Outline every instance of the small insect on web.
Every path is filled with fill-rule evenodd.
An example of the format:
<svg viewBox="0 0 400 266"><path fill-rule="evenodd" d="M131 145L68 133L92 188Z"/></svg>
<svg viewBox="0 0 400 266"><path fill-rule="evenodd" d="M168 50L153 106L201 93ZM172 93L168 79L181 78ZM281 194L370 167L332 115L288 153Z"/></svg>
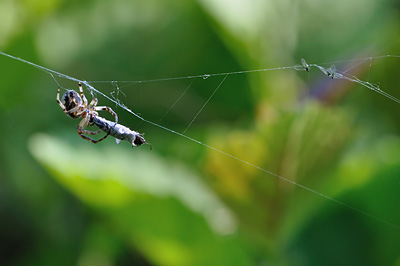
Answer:
<svg viewBox="0 0 400 266"><path fill-rule="evenodd" d="M57 102L63 110L65 114L74 119L82 117L82 119L77 128L78 134L83 138L93 143L97 143L103 140L110 135L116 139L117 144L119 144L121 140L125 140L131 143L132 147L137 146L141 146L142 144L146 144L150 145L150 149L152 148L151 144L147 143L140 133L132 130L125 126L118 124L118 116L110 107L104 106L97 106L98 99L94 98L89 104L83 92L82 85L79 81L79 86L80 96L75 90L67 90L60 101L59 97L60 93L60 87L58 87L57 94ZM98 115L97 111L109 111L115 118L115 123L99 116ZM100 133L105 131L106 135L99 139L95 140L82 134L95 135ZM92 126L95 124L100 130L94 131L84 130L88 126Z"/></svg>
<svg viewBox="0 0 400 266"><path fill-rule="evenodd" d="M301 58L301 61L302 65L295 65L294 68L296 70L301 70L309 72L310 71L310 67L306 62L304 58Z"/></svg>
<svg viewBox="0 0 400 266"><path fill-rule="evenodd" d="M399 99L380 89L379 85L375 84L365 81L363 81L358 78L354 76L349 75L344 72L339 72L334 64L331 64L330 68L325 68L317 64L307 64L305 60L301 58L302 65L295 65L293 68L300 71L309 71L311 67L316 67L327 76L333 79L342 79L359 84L388 98L395 102L400 103L400 99ZM373 58L386 58L392 57L396 58L400 57L400 56L390 55L385 56L378 56ZM372 56L368 58L358 59L359 60L372 60ZM334 63L339 63L346 62L348 61L339 61Z"/></svg>

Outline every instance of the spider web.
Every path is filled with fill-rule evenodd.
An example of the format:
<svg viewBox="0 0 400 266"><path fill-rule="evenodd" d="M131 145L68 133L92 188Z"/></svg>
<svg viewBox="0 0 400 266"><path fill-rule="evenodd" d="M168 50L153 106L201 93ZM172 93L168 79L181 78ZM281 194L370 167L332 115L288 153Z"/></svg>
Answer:
<svg viewBox="0 0 400 266"><path fill-rule="evenodd" d="M112 102L117 106L123 109L143 122L171 133L203 146L209 149L256 169L268 175L273 176L325 199L345 207L379 222L400 229L400 225L394 224L386 220L322 193L257 165L196 139L187 135L186 133L206 106L228 78L235 75L262 72L282 70L303 71L310 72L315 70L319 71L329 79L344 80L358 84L383 96L395 102L400 104L399 99L382 90L379 85L366 81L361 80L348 72L360 64L369 61L369 67L371 68L372 60L384 58L399 58L400 56L394 55L390 55L378 56L356 59L314 64L309 64L302 58L300 64L290 66L240 71L196 75L146 80L106 81L89 81L81 80L59 72L50 69L0 51L1 55L14 59L32 66L45 72L51 76L57 84L61 87L56 78L61 78L76 82L80 82L85 85L92 95L100 95ZM131 85L146 83L157 82L174 81L175 80L189 80L190 83L183 92L171 106L157 122L145 118L132 110L120 101L120 94L125 95L121 89ZM195 80L202 80L211 78L212 77L222 77L221 80L201 107L194 116L183 132L179 132L168 127L159 124L164 118L174 107L178 103L191 87ZM112 92L108 95L97 89L94 84L104 83L111 84L114 88ZM357 64L343 71L339 71L334 64L346 63L352 62Z"/></svg>

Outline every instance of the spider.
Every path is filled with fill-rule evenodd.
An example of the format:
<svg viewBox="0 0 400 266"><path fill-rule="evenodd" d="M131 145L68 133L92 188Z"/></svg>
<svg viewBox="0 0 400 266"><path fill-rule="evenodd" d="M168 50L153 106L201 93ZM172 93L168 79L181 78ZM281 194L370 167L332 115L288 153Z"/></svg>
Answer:
<svg viewBox="0 0 400 266"><path fill-rule="evenodd" d="M97 140L91 138L82 134L95 135L105 130L101 129L94 131L85 130L85 127L94 125L98 115L97 111L107 111L111 113L115 118L114 126L116 126L118 121L118 117L116 113L110 108L106 106L96 106L98 102L97 98L93 98L89 104L84 94L81 82L79 82L79 86L80 96L76 91L72 90L67 90L63 96L61 102L59 98L60 92L60 87L58 87L57 96L57 102L63 110L65 114L74 119L80 118L81 116L82 119L77 128L78 133L82 138L87 140L93 143L97 143L103 140L110 134L110 130L106 131L107 134L103 137Z"/></svg>
<svg viewBox="0 0 400 266"><path fill-rule="evenodd" d="M81 82L79 82L79 86L80 96L75 90L69 90L62 96L62 103L59 98L60 92L60 87L58 87L57 96L57 102L63 110L65 114L74 119L82 117L82 119L77 128L78 134L83 138L93 143L97 143L103 140L110 135L116 138L117 145L122 140L126 140L131 143L132 147L136 146L140 146L143 144L149 144L151 150L152 148L151 144L146 142L142 134L118 123L118 116L112 109L106 106L96 106L98 102L97 98L93 98L89 105L84 93ZM98 115L97 111L109 111L115 118L115 122L112 122ZM82 134L95 135L101 132L106 132L105 136L97 140L91 138ZM92 126L95 124L100 130L94 131L85 130L85 126Z"/></svg>

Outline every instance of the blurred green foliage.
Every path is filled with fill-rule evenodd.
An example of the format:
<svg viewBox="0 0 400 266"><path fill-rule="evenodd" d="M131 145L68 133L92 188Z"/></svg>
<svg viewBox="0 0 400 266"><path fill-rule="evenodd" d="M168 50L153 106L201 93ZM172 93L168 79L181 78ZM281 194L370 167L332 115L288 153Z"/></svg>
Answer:
<svg viewBox="0 0 400 266"><path fill-rule="evenodd" d="M400 215L399 211L400 129L397 117L398 104L366 88L344 81L327 79L315 68L308 73L281 69L228 76L185 134L205 144L225 152L228 156L155 126L142 122L102 96L85 91L88 98L98 97L100 105L110 106L117 112L122 124L144 133L153 150L146 146L133 149L125 142L117 146L111 137L96 145L81 139L76 132L78 122L67 118L55 102L57 84L49 74L1 55L0 60L0 148L0 265L374 265L400 265ZM145 81L203 74L291 66L298 63L302 57L310 63L346 60L388 54L398 54L399 8L395 0L317 1L230 1L226 0L168 1L74 1L2 0L0 4L0 50L79 79L93 81L96 88L147 119L178 132L184 131L223 79L223 75L200 79L182 79L135 83L99 83L103 80L129 81L138 80ZM397 70L400 64L398 57L336 63L336 67L367 81L379 83L383 90L400 99ZM63 89L77 89L76 82L54 77ZM275 176L280 176L323 194L319 196ZM327 199L324 195L338 200L345 205Z"/></svg>

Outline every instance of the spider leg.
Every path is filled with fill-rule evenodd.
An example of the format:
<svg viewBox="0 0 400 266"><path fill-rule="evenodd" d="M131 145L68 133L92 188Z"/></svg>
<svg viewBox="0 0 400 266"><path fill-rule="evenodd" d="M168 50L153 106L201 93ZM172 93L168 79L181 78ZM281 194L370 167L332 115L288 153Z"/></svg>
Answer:
<svg viewBox="0 0 400 266"><path fill-rule="evenodd" d="M60 87L58 87L56 101L57 99L57 102L62 109L63 109L64 113L68 115L69 114L65 107L63 103L61 102L59 96L60 98Z"/></svg>
<svg viewBox="0 0 400 266"><path fill-rule="evenodd" d="M81 129L81 133L84 134L91 135L95 135L99 133L104 132L102 129L96 130L98 131L93 131Z"/></svg>
<svg viewBox="0 0 400 266"><path fill-rule="evenodd" d="M103 137L97 140L95 140L82 134L94 135L99 133L103 131L102 129L92 132L94 131L90 131L83 129L88 125L88 121L87 119L83 119L79 124L77 128L78 133L82 138L87 140L93 143L97 143L105 139L109 134L108 132L104 137Z"/></svg>
<svg viewBox="0 0 400 266"><path fill-rule="evenodd" d="M118 122L118 117L116 113L109 107L105 106L98 106L93 108L97 111L107 111L111 113L115 118L115 121L114 126L116 126Z"/></svg>
<svg viewBox="0 0 400 266"><path fill-rule="evenodd" d="M84 105L87 105L88 102L83 92L83 90L81 82L78 83L78 84L80 92L81 97L84 103Z"/></svg>
<svg viewBox="0 0 400 266"><path fill-rule="evenodd" d="M95 108L96 104L97 106L98 100L97 98L93 98L89 105L93 108Z"/></svg>

